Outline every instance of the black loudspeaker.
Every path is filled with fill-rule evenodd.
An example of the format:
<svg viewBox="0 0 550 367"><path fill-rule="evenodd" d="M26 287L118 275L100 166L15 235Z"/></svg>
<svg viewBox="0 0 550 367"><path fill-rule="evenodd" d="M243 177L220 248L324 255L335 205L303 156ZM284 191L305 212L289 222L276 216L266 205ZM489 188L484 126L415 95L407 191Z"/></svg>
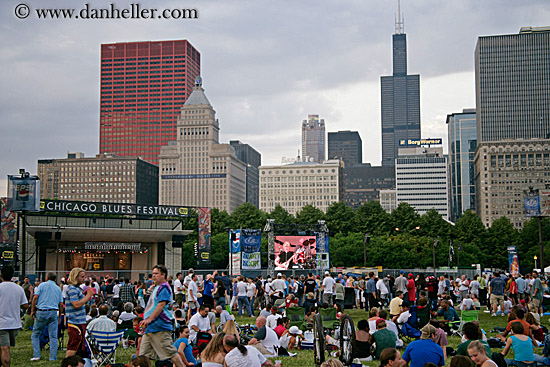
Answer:
<svg viewBox="0 0 550 367"><path fill-rule="evenodd" d="M185 241L186 236L182 235L173 235L172 238L172 247L175 248L182 248Z"/></svg>
<svg viewBox="0 0 550 367"><path fill-rule="evenodd" d="M35 235L35 239L38 241L47 241L51 239L51 232L36 232Z"/></svg>

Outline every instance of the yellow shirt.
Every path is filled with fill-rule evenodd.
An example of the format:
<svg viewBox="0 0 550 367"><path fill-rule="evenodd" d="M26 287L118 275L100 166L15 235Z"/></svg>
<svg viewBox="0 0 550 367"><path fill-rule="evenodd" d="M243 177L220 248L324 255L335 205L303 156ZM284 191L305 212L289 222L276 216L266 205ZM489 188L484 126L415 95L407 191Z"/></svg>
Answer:
<svg viewBox="0 0 550 367"><path fill-rule="evenodd" d="M391 315L396 315L400 314L401 310L400 307L404 300L398 297L396 297L392 299L389 306Z"/></svg>

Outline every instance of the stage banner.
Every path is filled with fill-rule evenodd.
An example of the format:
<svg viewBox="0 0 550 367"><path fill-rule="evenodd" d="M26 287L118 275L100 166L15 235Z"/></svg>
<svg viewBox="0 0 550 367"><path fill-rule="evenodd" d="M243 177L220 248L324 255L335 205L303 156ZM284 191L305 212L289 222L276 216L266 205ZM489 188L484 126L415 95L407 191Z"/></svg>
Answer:
<svg viewBox="0 0 550 367"><path fill-rule="evenodd" d="M541 215L540 199L539 194L539 190L524 190L524 215L528 217L536 217Z"/></svg>
<svg viewBox="0 0 550 367"><path fill-rule="evenodd" d="M17 245L17 213L7 209L7 198L0 198L0 220L1 218L0 227L0 244L10 244Z"/></svg>
<svg viewBox="0 0 550 367"><path fill-rule="evenodd" d="M319 251L316 255L316 263L317 269L326 270L328 270L330 267L329 254L327 253L319 253Z"/></svg>
<svg viewBox="0 0 550 367"><path fill-rule="evenodd" d="M257 230L243 229L241 232L240 242L242 253L242 270L257 270L261 269L261 230Z"/></svg>
<svg viewBox="0 0 550 367"><path fill-rule="evenodd" d="M241 235L241 231L239 230L233 230L229 232L229 252L232 253L236 253L241 252L241 240L240 242Z"/></svg>
<svg viewBox="0 0 550 367"><path fill-rule="evenodd" d="M232 253L231 256L231 276L236 276L241 274L241 252L236 252L238 253Z"/></svg>
<svg viewBox="0 0 550 367"><path fill-rule="evenodd" d="M317 249L315 236L275 236L275 270L308 269L316 269L316 257Z"/></svg>
<svg viewBox="0 0 550 367"><path fill-rule="evenodd" d="M509 246L507 247L508 253L509 267L509 271L513 276L517 276L518 275L520 271L519 266L519 261L517 251L517 247L515 246Z"/></svg>
<svg viewBox="0 0 550 367"><path fill-rule="evenodd" d="M11 211L40 211L40 181L37 176L25 177L24 178L8 175L8 192L7 209Z"/></svg>
<svg viewBox="0 0 550 367"><path fill-rule="evenodd" d="M540 215L543 216L550 216L550 190L545 189L541 189L539 190L540 210Z"/></svg>
<svg viewBox="0 0 550 367"><path fill-rule="evenodd" d="M199 265L209 265L211 261L211 208L198 208L198 226L199 224L198 233L198 257Z"/></svg>

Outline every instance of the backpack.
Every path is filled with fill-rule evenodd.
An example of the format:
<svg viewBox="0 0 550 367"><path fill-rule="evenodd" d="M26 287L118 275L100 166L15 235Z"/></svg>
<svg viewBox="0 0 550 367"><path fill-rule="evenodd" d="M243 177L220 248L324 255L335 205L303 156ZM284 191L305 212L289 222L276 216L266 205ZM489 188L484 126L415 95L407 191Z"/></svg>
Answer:
<svg viewBox="0 0 550 367"><path fill-rule="evenodd" d="M304 289L305 289L303 284L302 282L298 282L298 288L296 293L300 296L304 294Z"/></svg>
<svg viewBox="0 0 550 367"><path fill-rule="evenodd" d="M499 352L494 352L492 353L492 357L491 359L496 363L498 367L507 367L507 364L505 359L503 355Z"/></svg>

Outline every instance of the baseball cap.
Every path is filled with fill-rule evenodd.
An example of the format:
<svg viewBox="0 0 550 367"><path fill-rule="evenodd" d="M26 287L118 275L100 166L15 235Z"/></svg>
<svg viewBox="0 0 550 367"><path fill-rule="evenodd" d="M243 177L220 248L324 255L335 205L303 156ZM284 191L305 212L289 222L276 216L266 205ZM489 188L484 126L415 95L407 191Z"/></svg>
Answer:
<svg viewBox="0 0 550 367"><path fill-rule="evenodd" d="M404 274L404 271L402 270L401 269L400 274Z"/></svg>
<svg viewBox="0 0 550 367"><path fill-rule="evenodd" d="M385 320L381 318L376 320L376 325L381 324L379 323L385 322Z"/></svg>
<svg viewBox="0 0 550 367"><path fill-rule="evenodd" d="M282 273L278 273L277 276L278 277L282 277Z"/></svg>
<svg viewBox="0 0 550 367"><path fill-rule="evenodd" d="M302 335L302 331L296 326L292 326L291 328L290 326L289 333L292 334Z"/></svg>
<svg viewBox="0 0 550 367"><path fill-rule="evenodd" d="M436 334L436 329L433 325L429 324L426 324L421 330L421 339L429 339L432 334Z"/></svg>
<svg viewBox="0 0 550 367"><path fill-rule="evenodd" d="M330 275L330 272L329 271L325 271L325 275Z"/></svg>

